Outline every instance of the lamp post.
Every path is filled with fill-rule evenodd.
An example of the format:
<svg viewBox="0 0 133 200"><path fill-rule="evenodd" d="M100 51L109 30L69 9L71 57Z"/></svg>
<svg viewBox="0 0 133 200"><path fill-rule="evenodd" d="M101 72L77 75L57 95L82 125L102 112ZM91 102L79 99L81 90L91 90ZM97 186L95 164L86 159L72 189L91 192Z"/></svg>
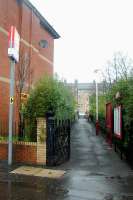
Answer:
<svg viewBox="0 0 133 200"><path fill-rule="evenodd" d="M98 111L98 86L97 77L95 81L96 85L96 135L100 134L99 133L99 124ZM96 73L96 75L99 71L99 69L97 69L93 71L95 72L93 73Z"/></svg>
<svg viewBox="0 0 133 200"><path fill-rule="evenodd" d="M98 84L96 80L96 121L98 121Z"/></svg>

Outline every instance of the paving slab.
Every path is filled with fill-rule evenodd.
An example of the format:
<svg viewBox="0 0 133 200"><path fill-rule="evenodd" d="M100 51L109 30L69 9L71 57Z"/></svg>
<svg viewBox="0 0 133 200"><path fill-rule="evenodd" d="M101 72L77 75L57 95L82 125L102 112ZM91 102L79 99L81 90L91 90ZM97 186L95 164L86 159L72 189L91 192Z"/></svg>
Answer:
<svg viewBox="0 0 133 200"><path fill-rule="evenodd" d="M61 170L57 170L47 169L35 167L27 166L22 166L20 167L19 167L16 169L10 172L11 175L15 174L19 175L23 175L32 176L39 177L54 178L61 178L63 175L64 177L65 171Z"/></svg>

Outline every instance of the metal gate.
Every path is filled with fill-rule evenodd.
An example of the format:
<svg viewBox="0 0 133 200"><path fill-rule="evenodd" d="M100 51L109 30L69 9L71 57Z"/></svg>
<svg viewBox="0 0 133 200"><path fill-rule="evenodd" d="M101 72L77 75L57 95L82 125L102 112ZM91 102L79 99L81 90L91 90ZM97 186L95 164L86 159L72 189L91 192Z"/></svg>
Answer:
<svg viewBox="0 0 133 200"><path fill-rule="evenodd" d="M47 138L46 143L47 147L46 154L46 164L49 166L53 166L61 164L69 160L70 156L70 120L57 121L54 117L50 117L48 118L47 119Z"/></svg>

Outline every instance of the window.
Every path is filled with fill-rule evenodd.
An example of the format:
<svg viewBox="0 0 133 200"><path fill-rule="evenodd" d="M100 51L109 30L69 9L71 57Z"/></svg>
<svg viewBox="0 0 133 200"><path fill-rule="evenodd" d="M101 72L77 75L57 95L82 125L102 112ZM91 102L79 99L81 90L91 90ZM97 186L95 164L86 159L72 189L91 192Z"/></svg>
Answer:
<svg viewBox="0 0 133 200"><path fill-rule="evenodd" d="M48 46L48 41L46 40L40 40L39 42L39 46L42 48L47 48Z"/></svg>

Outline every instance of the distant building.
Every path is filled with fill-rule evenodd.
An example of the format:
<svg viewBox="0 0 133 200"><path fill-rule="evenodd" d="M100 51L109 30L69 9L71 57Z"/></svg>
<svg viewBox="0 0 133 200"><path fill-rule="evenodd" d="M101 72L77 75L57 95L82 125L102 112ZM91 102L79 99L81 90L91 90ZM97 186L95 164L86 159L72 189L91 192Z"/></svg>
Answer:
<svg viewBox="0 0 133 200"><path fill-rule="evenodd" d="M78 102L78 82L76 79L74 83L66 83L70 90L71 90L72 94L75 98L75 101Z"/></svg>
<svg viewBox="0 0 133 200"><path fill-rule="evenodd" d="M89 112L89 97L93 94L95 94L96 88L95 82L91 83L78 83L76 80L75 83L67 83L67 84L71 90L76 100L78 107L78 111L82 113ZM100 82L98 85L99 91L101 94L102 90L103 85Z"/></svg>

